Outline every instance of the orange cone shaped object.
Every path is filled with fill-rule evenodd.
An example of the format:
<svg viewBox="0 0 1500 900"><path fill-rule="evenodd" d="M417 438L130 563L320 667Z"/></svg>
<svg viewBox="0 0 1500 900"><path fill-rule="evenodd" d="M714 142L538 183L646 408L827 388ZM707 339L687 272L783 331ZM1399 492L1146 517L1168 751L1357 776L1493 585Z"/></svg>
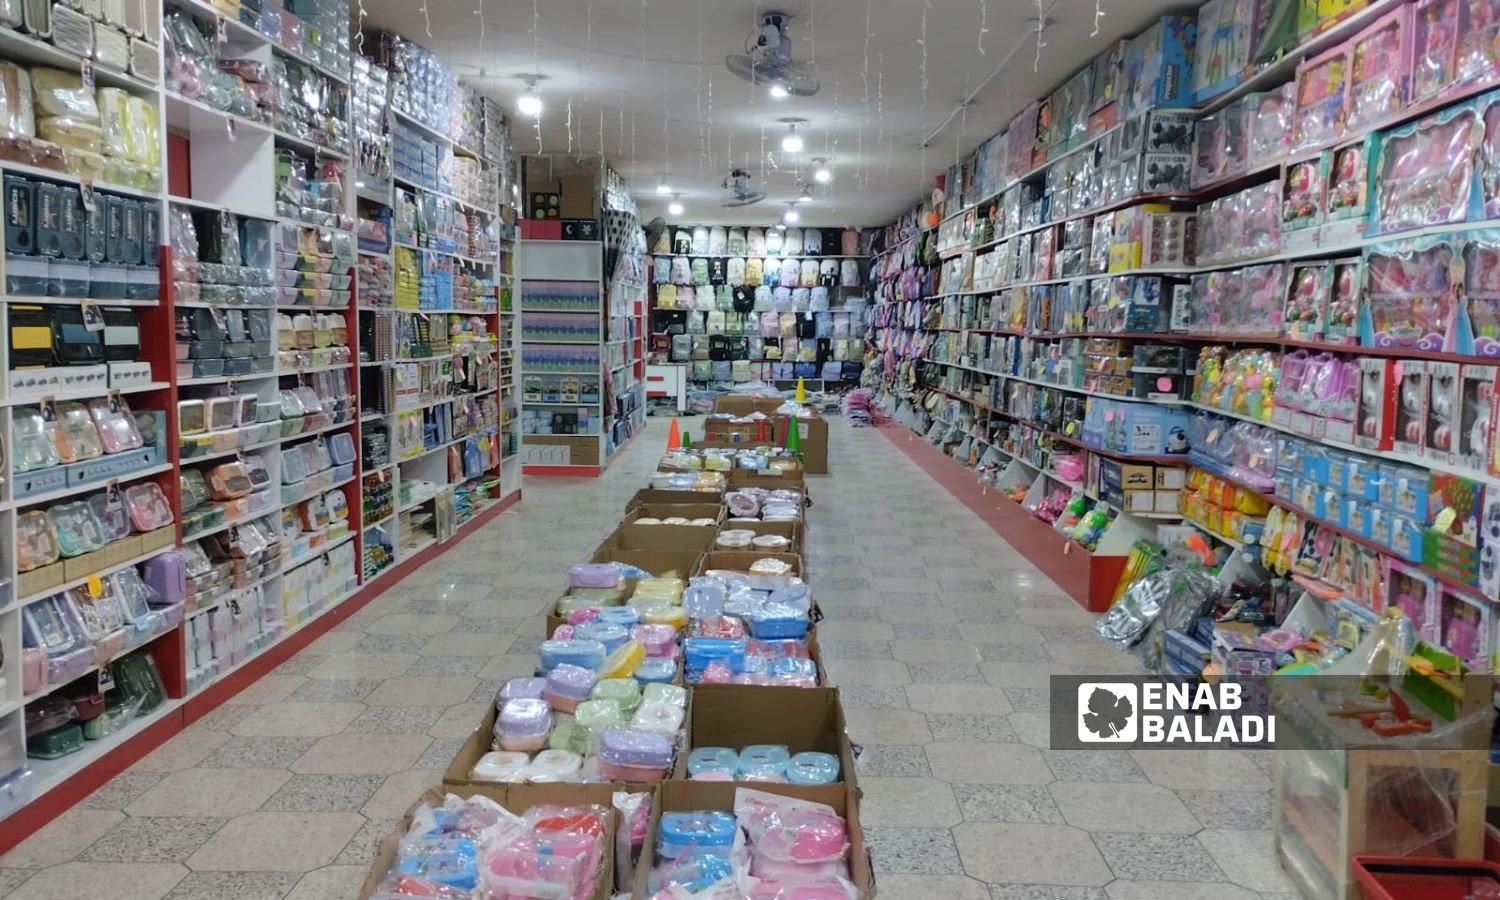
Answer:
<svg viewBox="0 0 1500 900"><path fill-rule="evenodd" d="M677 418L673 417L671 420L667 437L666 450L672 450L677 449L682 445Z"/></svg>

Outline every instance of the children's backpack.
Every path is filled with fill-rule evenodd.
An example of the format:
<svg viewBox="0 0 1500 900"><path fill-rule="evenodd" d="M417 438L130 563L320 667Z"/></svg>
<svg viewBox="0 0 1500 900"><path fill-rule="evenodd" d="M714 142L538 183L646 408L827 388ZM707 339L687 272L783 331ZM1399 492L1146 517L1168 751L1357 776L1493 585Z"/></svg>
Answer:
<svg viewBox="0 0 1500 900"><path fill-rule="evenodd" d="M722 311L716 310L707 312L706 323L706 330L711 335L722 335L725 330L725 315Z"/></svg>
<svg viewBox="0 0 1500 900"><path fill-rule="evenodd" d="M818 312L814 314L815 330L815 337L820 339L831 338L832 334L832 317L830 313L826 312Z"/></svg>
<svg viewBox="0 0 1500 900"><path fill-rule="evenodd" d="M731 363L731 377L734 382L743 382L752 380L751 364L747 361L741 360L736 360Z"/></svg>
<svg viewBox="0 0 1500 900"><path fill-rule="evenodd" d="M838 260L824 259L819 264L818 283L825 287L834 287L839 283L840 264Z"/></svg>
<svg viewBox="0 0 1500 900"><path fill-rule="evenodd" d="M727 241L727 253L732 256L742 256L746 254L746 233L744 228L738 227L732 227L728 230Z"/></svg>
<svg viewBox="0 0 1500 900"><path fill-rule="evenodd" d="M784 232L781 252L786 255L800 255L803 251L803 242L802 229L795 227L788 227Z"/></svg>
<svg viewBox="0 0 1500 900"><path fill-rule="evenodd" d="M727 381L731 378L732 370L731 363L727 360L717 360L712 362L712 378L716 381Z"/></svg>
<svg viewBox="0 0 1500 900"><path fill-rule="evenodd" d="M658 285L663 284L668 284L671 280L671 266L672 260L670 256L655 256L653 259L653 283Z"/></svg>
<svg viewBox="0 0 1500 900"><path fill-rule="evenodd" d="M797 333L797 321L798 317L794 313L788 312L781 312L778 318L780 336L784 339L795 338Z"/></svg>
<svg viewBox="0 0 1500 900"><path fill-rule="evenodd" d="M842 260L840 282L843 287L858 287L861 283L860 268L861 268L859 260Z"/></svg>
<svg viewBox="0 0 1500 900"><path fill-rule="evenodd" d="M779 255L782 251L785 241L785 231L773 228L765 233L765 255Z"/></svg>
<svg viewBox="0 0 1500 900"><path fill-rule="evenodd" d="M762 285L754 289L754 294L753 309L760 312L769 312L774 310L774 293L772 288Z"/></svg>
<svg viewBox="0 0 1500 900"><path fill-rule="evenodd" d="M799 315L797 318L797 336L805 341L810 341L816 339L816 326L815 317L811 315Z"/></svg>
<svg viewBox="0 0 1500 900"><path fill-rule="evenodd" d="M732 307L736 312L747 313L755 309L755 294L751 288L742 285L732 288Z"/></svg>
<svg viewBox="0 0 1500 900"><path fill-rule="evenodd" d="M809 309L815 311L826 311L829 307L830 298L828 287L812 287L809 302Z"/></svg>
<svg viewBox="0 0 1500 900"><path fill-rule="evenodd" d="M691 262L691 273L692 283L695 287L709 285L708 264L708 260L703 257L694 257Z"/></svg>
<svg viewBox="0 0 1500 900"><path fill-rule="evenodd" d="M715 308L725 312L734 308L734 289L728 285L722 284L715 287Z"/></svg>
<svg viewBox="0 0 1500 900"><path fill-rule="evenodd" d="M764 257L768 252L765 232L759 228L750 228L746 235L746 245L744 253L748 256Z"/></svg>
<svg viewBox="0 0 1500 900"><path fill-rule="evenodd" d="M850 317L849 313L842 311L835 311L833 314L833 337L842 338L847 337L850 332Z"/></svg>
<svg viewBox="0 0 1500 900"><path fill-rule="evenodd" d="M676 286L671 284L662 284L656 288L656 306L660 309L676 309L678 300Z"/></svg>
<svg viewBox="0 0 1500 900"><path fill-rule="evenodd" d="M673 360L681 362L688 361L691 356L691 336L686 334L674 334L671 339L671 355Z"/></svg>
<svg viewBox="0 0 1500 900"><path fill-rule="evenodd" d="M695 289L691 286L679 286L677 293L677 308L681 310L691 310L695 308L696 300L696 294Z"/></svg>
<svg viewBox="0 0 1500 900"><path fill-rule="evenodd" d="M719 256L728 255L727 230L722 226L713 226L709 229L707 254Z"/></svg>
<svg viewBox="0 0 1500 900"><path fill-rule="evenodd" d="M715 309L716 305L715 292L714 288L707 286L695 288L695 298L694 309L698 311L706 311Z"/></svg>
<svg viewBox="0 0 1500 900"><path fill-rule="evenodd" d="M780 336L779 316L774 313L765 313L760 315L760 333L763 338L776 338Z"/></svg>
<svg viewBox="0 0 1500 900"><path fill-rule="evenodd" d="M810 255L819 255L824 252L823 245L823 238L821 230L816 228L808 228L804 230L803 241L803 253Z"/></svg>
<svg viewBox="0 0 1500 900"><path fill-rule="evenodd" d="M692 285L692 273L691 260L685 256L677 256L672 259L671 276L671 283L679 285Z"/></svg>
<svg viewBox="0 0 1500 900"><path fill-rule="evenodd" d="M699 225L693 228L692 235L692 248L691 253L695 255L707 255L709 252L709 231L707 227Z"/></svg>
<svg viewBox="0 0 1500 900"><path fill-rule="evenodd" d="M784 313L792 311L792 289L789 287L778 287L773 290L773 306L776 311Z"/></svg>
<svg viewBox="0 0 1500 900"><path fill-rule="evenodd" d="M696 360L704 360L709 359L710 343L710 336L702 334L696 334L692 336L692 357Z"/></svg>
<svg viewBox="0 0 1500 900"><path fill-rule="evenodd" d="M847 228L842 232L841 239L841 245L842 255L851 256L859 255L859 232L852 228Z"/></svg>
<svg viewBox="0 0 1500 900"><path fill-rule="evenodd" d="M727 278L726 266L727 260L720 257L715 257L708 260L708 273L709 283L717 286L726 284Z"/></svg>
<svg viewBox="0 0 1500 900"><path fill-rule="evenodd" d="M763 258L753 256L745 260L744 283L752 287L761 285L763 277Z"/></svg>
<svg viewBox="0 0 1500 900"><path fill-rule="evenodd" d="M750 360L759 360L764 358L764 352L765 348L764 339L758 334L751 333L747 327L746 335L747 347L747 355Z"/></svg>
<svg viewBox="0 0 1500 900"><path fill-rule="evenodd" d="M792 288L791 302L793 311L798 312L803 312L809 310L810 298L810 289L803 287Z"/></svg>
<svg viewBox="0 0 1500 900"><path fill-rule="evenodd" d="M650 251L654 254L672 254L672 230L668 227L663 229L658 235L655 243Z"/></svg>
<svg viewBox="0 0 1500 900"><path fill-rule="evenodd" d="M675 232L673 247L673 252L678 255L686 255L692 253L692 235L691 231L685 228L678 228Z"/></svg>
<svg viewBox="0 0 1500 900"><path fill-rule="evenodd" d="M799 286L802 267L796 258L786 258L780 266L778 282L780 286L787 287ZM815 272L817 263L810 260Z"/></svg>
<svg viewBox="0 0 1500 900"><path fill-rule="evenodd" d="M694 360L692 367L692 379L699 381L706 381L711 380L712 374L712 363L706 359Z"/></svg>
<svg viewBox="0 0 1500 900"><path fill-rule="evenodd" d="M819 283L819 279L820 265L818 260L814 259L806 259L801 262L800 269L800 279L798 283L801 287L809 288L815 286Z"/></svg>
<svg viewBox="0 0 1500 900"><path fill-rule="evenodd" d="M742 336L728 336L730 360L743 360L747 359L747 349L748 345L746 339Z"/></svg>
<svg viewBox="0 0 1500 900"><path fill-rule="evenodd" d="M726 278L727 283L731 285L741 285L745 283L746 260L742 257L733 257L728 260Z"/></svg>
<svg viewBox="0 0 1500 900"><path fill-rule="evenodd" d="M737 312L729 311L724 313L724 333L727 335L741 335L743 332L743 314Z"/></svg>

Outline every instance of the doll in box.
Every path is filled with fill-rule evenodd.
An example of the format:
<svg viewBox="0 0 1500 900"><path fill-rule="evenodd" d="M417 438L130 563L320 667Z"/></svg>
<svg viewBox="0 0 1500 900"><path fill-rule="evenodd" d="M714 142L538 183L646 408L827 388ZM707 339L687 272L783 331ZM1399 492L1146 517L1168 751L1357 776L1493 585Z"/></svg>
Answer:
<svg viewBox="0 0 1500 900"><path fill-rule="evenodd" d="M1390 604L1400 609L1414 627L1421 639L1431 642L1436 638L1437 623L1433 621L1437 599L1436 581L1429 576L1407 568L1400 562L1393 559L1388 562L1387 586L1386 595Z"/></svg>
<svg viewBox="0 0 1500 900"><path fill-rule="evenodd" d="M1419 102L1442 93L1452 80L1455 72L1455 54L1458 37L1458 0L1423 0L1417 5L1414 17L1416 57L1414 61L1412 76L1412 102Z"/></svg>
<svg viewBox="0 0 1500 900"><path fill-rule="evenodd" d="M1281 227L1289 230L1317 223L1323 207L1323 192L1324 184L1320 160L1314 159L1296 163L1288 170L1283 188L1281 219Z"/></svg>
<svg viewBox="0 0 1500 900"><path fill-rule="evenodd" d="M1476 671L1487 672L1490 667L1491 614L1487 605L1477 600L1460 594L1445 587L1441 591L1440 608L1442 626L1440 638L1442 647L1458 656L1467 665Z"/></svg>
<svg viewBox="0 0 1500 900"><path fill-rule="evenodd" d="M1471 352L1475 355L1490 357L1500 356L1500 242L1492 238L1466 241L1463 250L1464 298L1455 345L1459 352Z"/></svg>
<svg viewBox="0 0 1500 900"><path fill-rule="evenodd" d="M1459 403L1458 464L1476 471L1483 471L1488 452L1491 445L1491 427L1494 389L1497 367L1465 364L1463 368Z"/></svg>
<svg viewBox="0 0 1500 900"><path fill-rule="evenodd" d="M1386 136L1380 150L1375 179L1375 233L1384 233L1462 221L1466 218L1474 166L1474 150L1483 132L1477 111L1470 105L1437 113Z"/></svg>
<svg viewBox="0 0 1500 900"><path fill-rule="evenodd" d="M1406 100L1410 62L1411 6L1401 6L1385 16L1354 39L1351 69L1349 109L1345 125L1347 130L1357 130L1399 112Z"/></svg>
<svg viewBox="0 0 1500 900"><path fill-rule="evenodd" d="M1330 267L1328 263L1293 264L1284 319L1286 335L1295 339L1306 341L1320 340L1325 330L1325 319L1328 309Z"/></svg>
<svg viewBox="0 0 1500 900"><path fill-rule="evenodd" d="M1397 347L1431 351L1452 349L1453 336L1454 290L1451 282L1455 255L1453 246L1443 240L1414 246L1375 249L1369 253L1365 270L1366 296L1361 321L1362 344L1383 348Z"/></svg>
<svg viewBox="0 0 1500 900"><path fill-rule="evenodd" d="M1327 312L1324 319L1324 339L1331 343L1356 344L1358 337L1359 288L1361 282L1363 261L1357 258L1350 260L1334 260Z"/></svg>
<svg viewBox="0 0 1500 900"><path fill-rule="evenodd" d="M1334 219L1364 216L1367 175L1365 144L1359 143L1332 150L1328 168L1325 206L1327 218Z"/></svg>
<svg viewBox="0 0 1500 900"><path fill-rule="evenodd" d="M1429 458L1442 462L1449 462L1455 446L1460 386L1460 368L1457 363L1437 362L1428 362L1428 386L1429 390L1428 411L1425 440L1425 453Z"/></svg>
<svg viewBox="0 0 1500 900"><path fill-rule="evenodd" d="M1388 359L1372 358L1359 359L1360 379L1360 399L1358 412L1356 441L1360 447L1373 450L1387 450L1391 448L1394 411L1392 398L1389 393L1394 387L1394 362Z"/></svg>
<svg viewBox="0 0 1500 900"><path fill-rule="evenodd" d="M1460 25L1457 29L1457 40L1455 68L1457 82L1463 83L1488 80L1500 72L1500 60L1497 56L1497 49L1500 45L1500 0L1462 0Z"/></svg>
<svg viewBox="0 0 1500 900"><path fill-rule="evenodd" d="M1299 67L1296 80L1297 90L1297 104L1293 119L1293 149L1302 149L1322 145L1336 139L1343 131L1348 91L1349 51L1346 45L1340 45Z"/></svg>
<svg viewBox="0 0 1500 900"><path fill-rule="evenodd" d="M1479 587L1483 596L1492 598L1500 595L1500 491L1487 491L1479 526L1480 561L1479 568Z"/></svg>
<svg viewBox="0 0 1500 900"><path fill-rule="evenodd" d="M1425 428L1427 393L1427 366L1423 361L1407 360L1399 363L1400 371L1393 447L1401 452L1417 454L1422 453Z"/></svg>

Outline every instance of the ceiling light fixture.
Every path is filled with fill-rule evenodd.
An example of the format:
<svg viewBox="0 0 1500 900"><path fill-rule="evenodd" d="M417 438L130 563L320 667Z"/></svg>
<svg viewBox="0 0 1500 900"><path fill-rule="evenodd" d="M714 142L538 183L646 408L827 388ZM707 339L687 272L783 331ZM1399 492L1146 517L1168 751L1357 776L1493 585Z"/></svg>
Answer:
<svg viewBox="0 0 1500 900"><path fill-rule="evenodd" d="M793 207L788 209L784 215L784 221L789 224L796 224L800 219L800 213Z"/></svg>
<svg viewBox="0 0 1500 900"><path fill-rule="evenodd" d="M669 214L673 216L681 216L684 212L684 208L680 201L680 194L674 194L673 198L668 207Z"/></svg>
<svg viewBox="0 0 1500 900"><path fill-rule="evenodd" d="M779 83L775 83L770 88L769 92L771 97L777 99L783 99L789 96L789 92L783 84Z"/></svg>
<svg viewBox="0 0 1500 900"><path fill-rule="evenodd" d="M798 202L809 202L813 200L813 193L811 185L804 183L798 198Z"/></svg>
<svg viewBox="0 0 1500 900"><path fill-rule="evenodd" d="M791 153L797 153L802 151L804 147L804 142L802 137L796 133L795 129L798 123L793 120L789 125L789 129L787 134L783 136L781 143L782 150Z"/></svg>
<svg viewBox="0 0 1500 900"><path fill-rule="evenodd" d="M832 172L826 158L818 158L813 160L814 166L812 172L813 177L816 182L825 184L830 182L832 178Z"/></svg>
<svg viewBox="0 0 1500 900"><path fill-rule="evenodd" d="M543 103L536 86L537 76L533 75L523 76L526 87L526 91L517 99L517 109L520 114L530 117L538 117L543 109Z"/></svg>
<svg viewBox="0 0 1500 900"><path fill-rule="evenodd" d="M660 179L656 187L656 193L664 195L672 193L672 189L669 184L667 177L664 173Z"/></svg>
<svg viewBox="0 0 1500 900"><path fill-rule="evenodd" d="M775 224L774 229L780 232L786 230L786 226L783 222L779 222Z"/></svg>

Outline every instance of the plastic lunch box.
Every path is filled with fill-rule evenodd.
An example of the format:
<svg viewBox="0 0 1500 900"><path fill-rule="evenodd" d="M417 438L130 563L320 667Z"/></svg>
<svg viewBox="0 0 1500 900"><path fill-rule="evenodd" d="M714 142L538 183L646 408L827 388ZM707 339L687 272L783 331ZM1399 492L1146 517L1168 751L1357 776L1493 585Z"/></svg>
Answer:
<svg viewBox="0 0 1500 900"><path fill-rule="evenodd" d="M605 731L601 740L598 753L600 771L605 777L631 782L645 782L661 780L672 763L673 744L671 739L661 734L620 728L612 728Z"/></svg>

